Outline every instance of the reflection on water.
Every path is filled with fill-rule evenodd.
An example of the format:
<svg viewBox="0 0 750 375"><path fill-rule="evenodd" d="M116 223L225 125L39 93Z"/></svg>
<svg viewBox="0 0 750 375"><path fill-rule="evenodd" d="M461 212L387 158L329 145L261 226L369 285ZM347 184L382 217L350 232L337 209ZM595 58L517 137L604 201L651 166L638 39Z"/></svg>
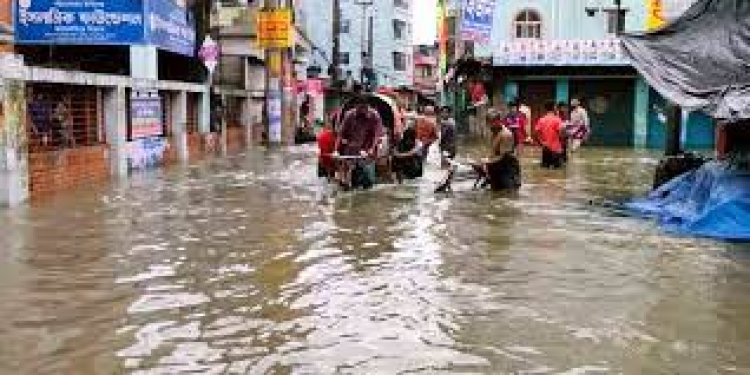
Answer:
<svg viewBox="0 0 750 375"><path fill-rule="evenodd" d="M315 176L314 154L308 149L252 154L136 176L121 185L102 191L84 191L33 207L0 212L0 373L131 373L144 374L205 373L393 374L398 373L750 373L750 250L747 246L663 235L653 224L625 217L594 203L645 192L655 163L651 154L620 150L586 150L575 157L566 171L542 171L527 157L524 188L514 196L471 191L469 182L456 184L452 196L434 195L435 167L422 182L334 196Z"/></svg>

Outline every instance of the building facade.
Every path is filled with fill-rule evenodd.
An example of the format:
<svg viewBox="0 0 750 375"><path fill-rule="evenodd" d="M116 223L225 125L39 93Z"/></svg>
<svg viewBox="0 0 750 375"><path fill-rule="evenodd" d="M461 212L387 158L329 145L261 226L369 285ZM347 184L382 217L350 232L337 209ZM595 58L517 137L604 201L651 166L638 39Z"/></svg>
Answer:
<svg viewBox="0 0 750 375"><path fill-rule="evenodd" d="M421 95L427 99L435 101L438 79L438 53L436 45L419 45L414 47L414 54L413 58L414 64L414 89Z"/></svg>
<svg viewBox="0 0 750 375"><path fill-rule="evenodd" d="M340 46L339 67L343 78L350 76L356 81L361 81L363 68L372 68L378 86L396 87L412 85L413 76L412 47L412 15L416 3L412 0L340 0ZM321 2L311 1L298 2L298 7L304 7L309 17L308 22L315 22L314 27L309 28L309 36L315 50L310 55L310 64L321 68L324 73L332 63L333 39L333 12L332 1Z"/></svg>
<svg viewBox="0 0 750 375"><path fill-rule="evenodd" d="M589 108L593 129L591 143L614 146L636 146L663 147L665 135L662 112L665 102L638 74L628 63L616 39L618 33L643 31L647 29L651 0L621 0L619 10L613 0L525 0L521 1L498 1L495 11L491 53L494 69L492 84L496 100L520 99L532 107L532 117L539 117L545 101L565 102L574 97L582 99ZM683 131L683 145L688 148L708 148L714 144L714 131L712 122L706 117L699 114L685 114L686 125ZM663 15L666 19L675 18L692 3L688 0L662 0Z"/></svg>
<svg viewBox="0 0 750 375"><path fill-rule="evenodd" d="M236 6L235 13L221 13L214 1L153 0L148 2L72 2L4 0L0 2L0 206L10 205L87 184L127 176L132 170L171 163L186 162L212 154L220 154L249 145L253 138L251 126L261 120L263 96L258 82L264 82L262 55L252 48L253 33L235 33L254 20L247 7L250 3L223 1L221 5ZM198 56L201 43L209 33L220 42L226 55L218 57L219 68L211 78ZM120 22L114 23L102 22L102 15Z"/></svg>

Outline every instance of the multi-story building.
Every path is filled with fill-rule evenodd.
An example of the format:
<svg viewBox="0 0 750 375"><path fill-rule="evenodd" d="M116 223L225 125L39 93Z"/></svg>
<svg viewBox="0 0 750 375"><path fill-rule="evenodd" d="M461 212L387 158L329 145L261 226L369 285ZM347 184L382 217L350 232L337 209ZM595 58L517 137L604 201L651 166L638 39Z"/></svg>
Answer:
<svg viewBox="0 0 750 375"><path fill-rule="evenodd" d="M225 25L212 24L209 19L221 15L215 12L216 2L205 0L188 1L178 0L79 2L0 0L0 154L0 205L11 204L57 191L128 174L129 170L161 163L193 160L210 152L218 152L249 142L249 126L260 117L263 100L255 83L264 81L258 54L251 48L253 35L232 33L232 27L254 19L243 9L248 3L237 2L239 12ZM197 53L203 39L215 30L225 52L211 89L209 76ZM234 5L223 0L222 5Z"/></svg>
<svg viewBox="0 0 750 375"><path fill-rule="evenodd" d="M415 9L413 0L340 0L340 44L339 67L343 78L350 76L357 81L361 80L363 68L372 68L378 85L391 87L408 86L412 84L413 71L412 56L412 13ZM311 54L310 64L321 68L324 73L332 62L333 40L332 24L333 16L332 1L319 2L313 1L304 1L297 5L306 8L308 14L315 16L315 27L310 28L310 38L316 52Z"/></svg>
<svg viewBox="0 0 750 375"><path fill-rule="evenodd" d="M419 45L414 47L414 54L413 58L414 64L414 88L419 94L428 99L435 100L438 77L438 66L437 47L434 45Z"/></svg>
<svg viewBox="0 0 750 375"><path fill-rule="evenodd" d="M540 116L545 101L567 101L573 97L582 98L589 108L593 129L591 143L604 145L641 146L663 147L666 130L658 110L665 102L631 66L622 53L617 37L620 32L646 31L648 0L522 0L497 2L494 18L491 54L494 66L491 85L495 100L521 99L532 108L532 118ZM699 114L690 114L683 136L685 147L710 147L713 143L714 133L712 121ZM675 18L692 3L688 0L662 0L661 4L666 18Z"/></svg>

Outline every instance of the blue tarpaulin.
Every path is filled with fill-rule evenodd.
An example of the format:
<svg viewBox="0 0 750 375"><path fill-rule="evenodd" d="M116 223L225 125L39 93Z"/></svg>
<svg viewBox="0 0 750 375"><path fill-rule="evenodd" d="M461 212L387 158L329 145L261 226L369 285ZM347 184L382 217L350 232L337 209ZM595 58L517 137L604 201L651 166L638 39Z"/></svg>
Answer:
<svg viewBox="0 0 750 375"><path fill-rule="evenodd" d="M680 234L707 237L731 241L750 241L750 171L741 171L720 162L709 162L700 168L682 175L653 191L647 197L636 199L625 204L626 209L636 214L656 219L667 231Z"/></svg>

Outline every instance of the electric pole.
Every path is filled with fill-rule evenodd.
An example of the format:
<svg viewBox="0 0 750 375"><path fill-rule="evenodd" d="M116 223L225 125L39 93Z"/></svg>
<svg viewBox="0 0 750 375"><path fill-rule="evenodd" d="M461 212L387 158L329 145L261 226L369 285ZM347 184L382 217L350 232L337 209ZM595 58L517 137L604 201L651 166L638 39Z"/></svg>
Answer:
<svg viewBox="0 0 750 375"><path fill-rule="evenodd" d="M354 4L362 7L362 14L361 37L361 55L360 80L360 84L364 86L365 80L365 74L366 70L369 66L369 62L368 59L372 57L368 55L369 50L367 42L368 36L368 24L367 11L369 7L373 5L372 0L367 1L359 1Z"/></svg>
<svg viewBox="0 0 750 375"><path fill-rule="evenodd" d="M293 114L294 110L293 90L294 77L292 63L292 48L284 47L285 48L272 47L265 49L266 75L266 113L268 142L273 145L290 144L293 138L295 121ZM269 11L285 9L292 11L291 0L265 0L264 10ZM289 32L294 33L295 29L293 15L290 20L291 24Z"/></svg>
<svg viewBox="0 0 750 375"><path fill-rule="evenodd" d="M329 74L331 78L331 86L337 86L340 78L339 74L340 58L340 45L341 23L341 15L340 0L333 0L332 29L332 39L333 43L332 54L332 65L329 70Z"/></svg>

